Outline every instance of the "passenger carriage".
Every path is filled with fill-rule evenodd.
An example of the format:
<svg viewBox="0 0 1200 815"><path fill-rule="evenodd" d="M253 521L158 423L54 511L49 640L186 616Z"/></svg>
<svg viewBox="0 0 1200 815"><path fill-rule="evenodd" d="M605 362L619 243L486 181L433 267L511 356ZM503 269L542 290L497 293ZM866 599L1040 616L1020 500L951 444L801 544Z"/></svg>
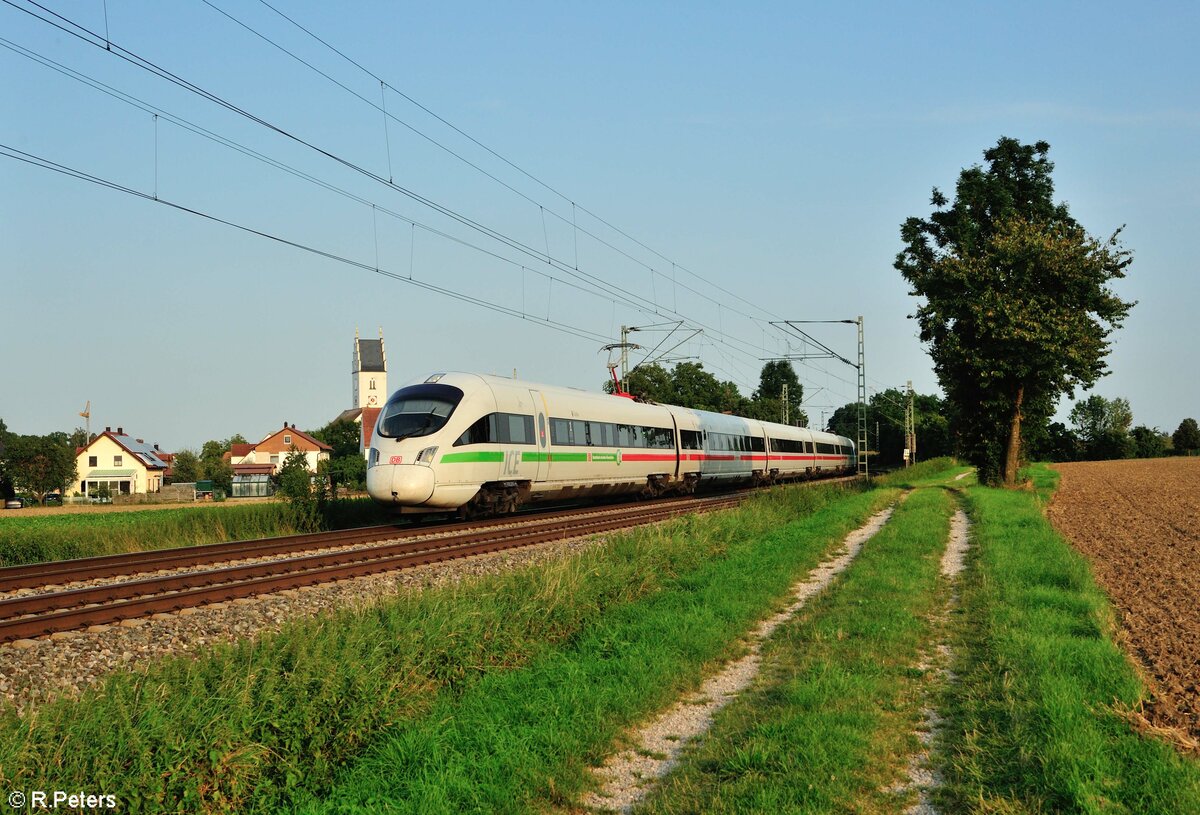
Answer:
<svg viewBox="0 0 1200 815"><path fill-rule="evenodd" d="M504 513L530 502L624 494L655 495L692 492L700 483L768 482L853 469L853 446L849 440L829 434L722 414L640 402L629 398L468 373L437 374L394 393L380 413L368 457L367 490L375 500L407 512L459 510L469 514ZM826 456L818 447L836 451Z"/></svg>

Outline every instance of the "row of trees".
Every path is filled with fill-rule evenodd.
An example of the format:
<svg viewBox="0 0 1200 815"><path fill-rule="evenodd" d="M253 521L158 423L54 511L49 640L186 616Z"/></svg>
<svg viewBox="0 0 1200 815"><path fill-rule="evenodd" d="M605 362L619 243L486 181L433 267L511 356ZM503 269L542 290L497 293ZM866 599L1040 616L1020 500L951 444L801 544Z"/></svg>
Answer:
<svg viewBox="0 0 1200 815"><path fill-rule="evenodd" d="M75 446L70 435L58 431L45 436L21 435L9 432L5 423L0 419L0 497L9 498L19 492L30 494L41 503L47 494L65 492L76 478Z"/></svg>
<svg viewBox="0 0 1200 815"><path fill-rule="evenodd" d="M1200 430L1195 419L1189 418L1183 420L1173 434L1143 425L1133 426L1133 414L1128 400L1121 398L1108 399L1095 394L1076 403L1069 414L1070 427L1058 422L1052 422L1040 428L1034 426L1026 433L1025 440L1030 458L1057 461L1094 460L1161 457L1172 454L1191 455L1200 450Z"/></svg>
<svg viewBox="0 0 1200 815"><path fill-rule="evenodd" d="M868 439L870 448L873 453L872 466L895 467L903 465L903 452L906 446L904 435L904 418L907 395L899 389L891 388L873 394L868 401ZM914 394L914 422L917 441L917 454L921 460L955 454L955 440L951 432L946 402L936 395ZM835 410L828 423L828 430L855 440L858 430L858 403L849 403Z"/></svg>
<svg viewBox="0 0 1200 815"><path fill-rule="evenodd" d="M1069 416L1070 426L1043 418L1026 420L1021 427L1021 445L1027 456L1036 460L1063 461L1158 457L1173 454L1193 454L1200 449L1200 432L1194 419L1186 418L1172 435L1144 425L1133 426L1133 412L1126 398L1107 399L1095 393L1075 404ZM768 362L762 370L759 387L750 398L743 397L734 383L720 381L696 363L681 363L668 370L656 365L636 369L629 377L628 390L637 396L656 402L741 415L775 422L781 421L783 383L787 385L791 423L807 427L808 419L801 408L802 388L789 362ZM964 454L964 444L955 429L961 426L951 401L937 395L914 394L914 419L919 459ZM874 393L868 402L868 439L875 463L884 468L903 465L905 393L893 388ZM851 402L835 410L824 429L853 439L858 435L858 404Z"/></svg>
<svg viewBox="0 0 1200 815"><path fill-rule="evenodd" d="M325 477L333 484L345 489L357 490L365 488L366 462L359 449L359 425L351 420L335 420L320 428L305 432L332 448L330 460L321 462L318 474ZM234 444L246 444L247 440L239 433L227 439L206 441L200 451L184 449L176 453L172 469L174 482L188 482L211 479L215 488L231 494L233 470L225 455L230 452ZM278 475L275 479L277 487L282 484Z"/></svg>
<svg viewBox="0 0 1200 815"><path fill-rule="evenodd" d="M808 427L808 416L802 408L803 389L790 361L770 361L763 366L758 387L749 398L742 395L736 384L730 381L721 381L704 369L701 363L681 362L668 369L656 364L638 367L629 374L625 387L630 394L648 401L716 412L725 412L766 421L783 422L785 414L783 395L786 385L787 399L786 408L787 424ZM605 382L605 391L612 393L615 387L612 382Z"/></svg>
<svg viewBox="0 0 1200 815"><path fill-rule="evenodd" d="M18 493L31 495L41 503L48 493L69 493L77 480L76 449L86 445L90 439L82 427L69 434L57 431L44 436L15 434L9 431L4 421L0 419L0 498L10 498ZM359 427L354 421L336 420L309 434L332 447L330 460L321 462L320 474L333 486L353 490L365 488L366 461L359 451ZM234 444L244 444L248 441L239 433L229 438L205 441L199 452L185 448L175 454L171 482L212 481L215 488L229 495L232 490L233 469L226 456Z"/></svg>

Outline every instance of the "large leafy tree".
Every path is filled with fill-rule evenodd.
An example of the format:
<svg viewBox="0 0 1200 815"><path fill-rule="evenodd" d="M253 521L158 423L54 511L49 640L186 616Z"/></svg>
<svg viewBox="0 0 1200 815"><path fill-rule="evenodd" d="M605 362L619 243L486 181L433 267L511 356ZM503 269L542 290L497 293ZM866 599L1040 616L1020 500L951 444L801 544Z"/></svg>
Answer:
<svg viewBox="0 0 1200 815"><path fill-rule="evenodd" d="M1065 204L1054 204L1048 143L1025 144L1003 137L983 154L988 167L973 166L960 172L953 204L935 187L930 201L936 210L927 218L909 217L900 228L905 246L894 263L921 302L916 313L922 342L927 343L964 456L976 466L983 481L1014 484L1021 457L1022 421L1045 423L1059 397L1090 386L1107 371L1108 338L1134 304L1120 300L1107 285L1122 276L1132 257L1118 242L1119 231L1106 241L1092 239L1072 217Z"/></svg>
<svg viewBox="0 0 1200 815"><path fill-rule="evenodd" d="M77 471L74 449L69 443L65 434L55 433L47 436L17 435L6 435L3 469L15 488L33 494L40 503L47 493L62 492L75 480Z"/></svg>
<svg viewBox="0 0 1200 815"><path fill-rule="evenodd" d="M1097 394L1076 403L1068 416L1075 428L1075 433L1081 444L1084 458L1090 460L1106 460L1132 457L1136 454L1137 444L1130 434L1133 416L1128 400L1121 398L1107 399Z"/></svg>
<svg viewBox="0 0 1200 815"><path fill-rule="evenodd" d="M175 453L171 468L173 482L182 483L191 483L200 479L201 465L199 457L193 450L184 448Z"/></svg>
<svg viewBox="0 0 1200 815"><path fill-rule="evenodd" d="M876 453L871 466L890 467L903 465L905 401L908 396L899 389L890 388L872 394L868 402L868 445ZM952 454L954 445L950 433L943 400L934 395L915 393L914 398L914 417L919 461ZM858 437L858 403L848 403L836 409L828 421L829 431L854 439Z"/></svg>
<svg viewBox="0 0 1200 815"><path fill-rule="evenodd" d="M209 440L203 444L199 458L200 465L199 472L201 477L212 481L215 488L219 489L227 495L232 493L232 481L233 471L230 462L225 459L223 455L231 450L232 444L245 444L245 440L239 433L230 438L223 440Z"/></svg>
<svg viewBox="0 0 1200 815"><path fill-rule="evenodd" d="M1188 455L1193 454L1200 448L1200 426L1194 418L1185 418L1172 435L1174 449L1180 454Z"/></svg>
<svg viewBox="0 0 1200 815"><path fill-rule="evenodd" d="M7 445L11 435L7 429L6 423L0 418L0 498L11 498L14 494L14 490L10 479L7 474L5 462L5 454Z"/></svg>
<svg viewBox="0 0 1200 815"><path fill-rule="evenodd" d="M784 405L782 396L785 384L787 389L787 408L788 424L808 427L808 416L802 409L803 395L803 387L790 361L784 360L767 361L761 370L759 387L752 393L751 417L768 421L779 422L783 421Z"/></svg>
<svg viewBox="0 0 1200 815"><path fill-rule="evenodd" d="M336 419L317 430L311 431L310 435L327 444L332 448L329 463L325 469L333 484L350 489L360 489L365 487L366 471L366 460L360 451L360 439L361 427L357 422L347 419Z"/></svg>
<svg viewBox="0 0 1200 815"><path fill-rule="evenodd" d="M1144 425L1134 426L1130 431L1130 436L1133 442L1136 458L1153 458L1165 456L1171 439L1169 435L1160 431L1157 427L1151 428Z"/></svg>

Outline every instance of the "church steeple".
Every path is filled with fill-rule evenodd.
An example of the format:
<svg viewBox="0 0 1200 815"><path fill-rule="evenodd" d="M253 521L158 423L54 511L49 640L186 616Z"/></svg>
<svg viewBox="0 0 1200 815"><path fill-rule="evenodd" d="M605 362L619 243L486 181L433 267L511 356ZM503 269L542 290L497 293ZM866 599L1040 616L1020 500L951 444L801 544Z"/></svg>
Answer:
<svg viewBox="0 0 1200 815"><path fill-rule="evenodd" d="M356 326L352 364L353 406L358 409L382 407L388 396L386 370L386 358L382 328L380 327L378 340L361 339Z"/></svg>

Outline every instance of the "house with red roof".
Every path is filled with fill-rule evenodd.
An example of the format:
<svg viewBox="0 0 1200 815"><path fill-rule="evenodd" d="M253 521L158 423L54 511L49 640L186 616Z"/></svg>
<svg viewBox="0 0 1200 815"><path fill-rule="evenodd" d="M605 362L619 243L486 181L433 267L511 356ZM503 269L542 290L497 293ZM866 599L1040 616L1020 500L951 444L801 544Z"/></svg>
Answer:
<svg viewBox="0 0 1200 815"><path fill-rule="evenodd" d="M331 447L297 428L294 423L289 424L285 422L282 428L268 434L256 444L236 444L231 447L230 461L235 477L241 474L275 474L293 451L304 453L308 469L316 473L319 462L330 459Z"/></svg>

